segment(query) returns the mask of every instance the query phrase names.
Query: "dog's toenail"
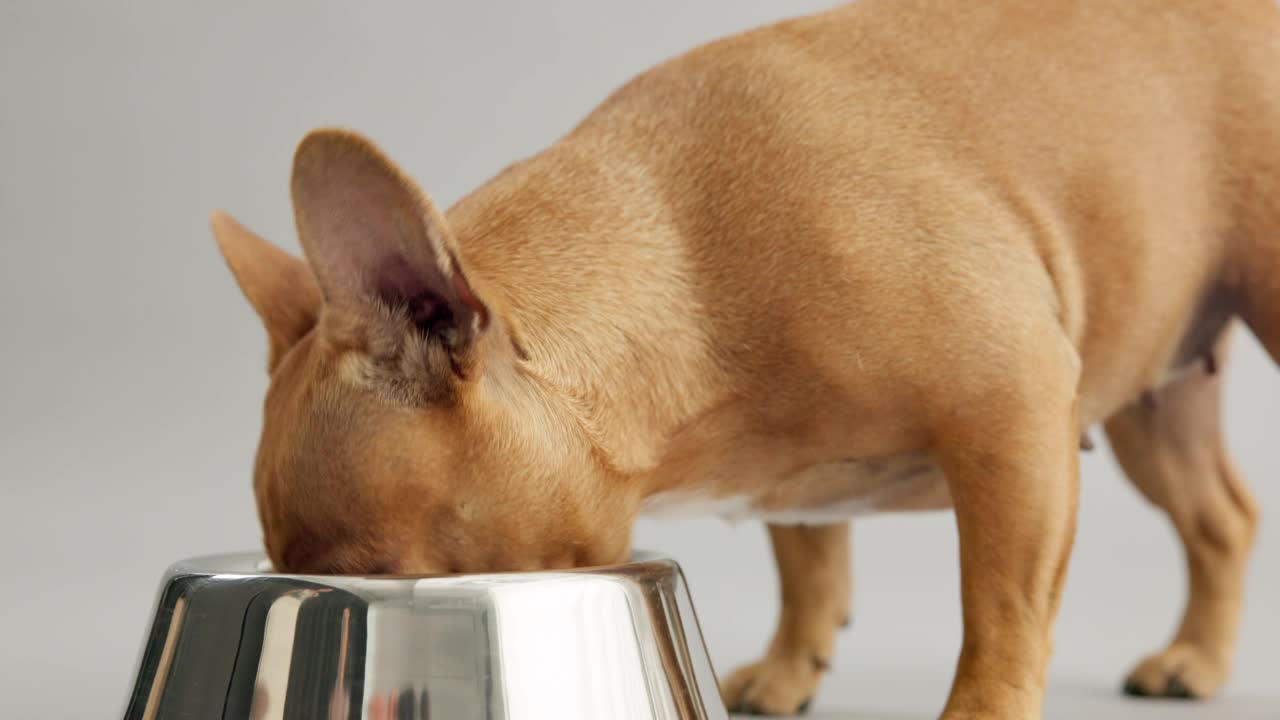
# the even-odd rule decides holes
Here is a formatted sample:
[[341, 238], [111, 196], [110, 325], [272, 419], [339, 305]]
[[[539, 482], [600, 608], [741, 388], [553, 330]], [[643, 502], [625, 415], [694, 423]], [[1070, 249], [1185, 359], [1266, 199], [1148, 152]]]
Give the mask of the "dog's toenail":
[[1194, 699], [1194, 695], [1191, 691], [1179, 677], [1174, 677], [1169, 680], [1166, 690], [1167, 697], [1177, 699]]
[[815, 655], [812, 658], [814, 668], [819, 672], [827, 672], [830, 668], [830, 661]]
[[810, 709], [812, 701], [812, 697], [804, 701], [798, 708], [796, 712], [797, 715], [804, 715], [808, 713]]
[[1095, 449], [1094, 442], [1087, 432], [1081, 434], [1079, 447], [1083, 451], [1091, 451]]
[[1131, 680], [1126, 682], [1123, 689], [1124, 694], [1133, 697], [1148, 697], [1149, 694], [1137, 681]]
[[853, 621], [851, 616], [846, 615], [841, 624], [841, 628], [847, 628], [851, 627]]

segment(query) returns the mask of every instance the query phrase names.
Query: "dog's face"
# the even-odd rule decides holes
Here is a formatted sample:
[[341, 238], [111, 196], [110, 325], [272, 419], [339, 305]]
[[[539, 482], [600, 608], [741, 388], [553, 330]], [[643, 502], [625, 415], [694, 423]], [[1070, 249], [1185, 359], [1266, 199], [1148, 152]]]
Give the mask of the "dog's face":
[[462, 267], [455, 240], [429, 199], [371, 145], [350, 134], [322, 130], [305, 138], [295, 158], [292, 188], [297, 226], [307, 263], [282, 252], [219, 212], [213, 216], [214, 233], [234, 275], [268, 329], [270, 382], [255, 470], [255, 491], [267, 552], [278, 571], [320, 573], [429, 573], [569, 567], [622, 561], [629, 550], [630, 524], [618, 518], [633, 512], [622, 493], [604, 493], [609, 478], [574, 425], [535, 376], [521, 369], [521, 351], [497, 312], [478, 293]]

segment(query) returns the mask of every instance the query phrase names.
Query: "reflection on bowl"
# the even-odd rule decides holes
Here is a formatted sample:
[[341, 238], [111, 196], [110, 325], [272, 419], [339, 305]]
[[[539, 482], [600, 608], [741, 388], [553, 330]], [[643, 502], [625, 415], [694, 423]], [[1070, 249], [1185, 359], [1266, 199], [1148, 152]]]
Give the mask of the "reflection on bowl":
[[203, 557], [178, 563], [164, 577], [124, 720], [282, 719], [457, 720], [722, 720], [726, 718], [689, 594], [676, 562], [641, 552], [625, 565], [567, 571], [426, 577], [307, 576], [275, 574], [258, 553]]

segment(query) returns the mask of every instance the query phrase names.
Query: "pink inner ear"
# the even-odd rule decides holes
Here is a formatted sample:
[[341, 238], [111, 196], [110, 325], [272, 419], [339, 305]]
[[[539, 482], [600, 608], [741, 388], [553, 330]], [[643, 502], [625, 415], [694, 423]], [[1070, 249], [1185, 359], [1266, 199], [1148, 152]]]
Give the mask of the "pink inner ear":
[[347, 134], [321, 134], [304, 141], [296, 157], [293, 190], [303, 243], [329, 303], [358, 305], [374, 301], [405, 308], [421, 330], [430, 333], [452, 328], [467, 334], [483, 306], [457, 268], [457, 263], [447, 247], [447, 232], [429, 200], [372, 146]]
[[440, 324], [453, 320], [450, 298], [441, 294], [452, 285], [435, 266], [423, 271], [415, 269], [402, 254], [393, 254], [382, 259], [380, 269], [366, 280], [373, 285], [368, 289], [374, 296], [393, 307], [405, 307], [414, 323], [425, 332], [431, 332]]
[[425, 282], [410, 266], [407, 260], [403, 255], [396, 253], [380, 259], [378, 269], [366, 280], [373, 285], [372, 289], [377, 296], [389, 301], [398, 300], [407, 300], [421, 293], [424, 289]]
[[296, 182], [295, 198], [305, 222], [304, 242], [329, 299], [338, 302], [358, 302], [373, 298], [391, 302], [418, 294], [424, 285], [438, 282], [444, 278], [429, 276], [437, 265], [426, 225], [427, 219], [416, 211], [412, 188], [404, 187], [387, 168], [370, 167], [369, 159], [342, 157], [310, 172]]
[[414, 222], [396, 222], [392, 215], [405, 214], [401, 207], [403, 199], [390, 192], [385, 178], [359, 171], [345, 180], [346, 188], [339, 185], [345, 182], [342, 177], [327, 178], [330, 192], [323, 193], [322, 232], [318, 244], [329, 274], [349, 291], [386, 299], [398, 287], [407, 287], [412, 284], [413, 267], [405, 254], [405, 247], [427, 241], [422, 227], [414, 228]]

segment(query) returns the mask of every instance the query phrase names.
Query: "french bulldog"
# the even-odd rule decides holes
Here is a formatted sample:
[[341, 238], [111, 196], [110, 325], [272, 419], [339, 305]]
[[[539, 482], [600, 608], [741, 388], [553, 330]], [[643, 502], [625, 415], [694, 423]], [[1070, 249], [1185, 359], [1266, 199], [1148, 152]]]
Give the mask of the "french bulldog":
[[275, 248], [221, 212], [211, 225], [232, 272], [268, 330], [270, 379], [253, 483], [267, 552], [277, 569], [313, 573], [445, 573], [562, 568], [624, 562], [640, 514], [702, 511], [768, 522], [782, 584], [782, 616], [765, 658], [726, 677], [720, 690], [733, 711], [792, 714], [813, 697], [850, 610], [850, 518], [872, 512], [953, 509], [959, 532], [964, 638], [943, 718], [1040, 718], [1053, 630], [1076, 525], [1079, 450], [1091, 426], [1102, 425], [1127, 476], [1170, 519], [1185, 547], [1190, 599], [1172, 643], [1139, 663], [1124, 685], [1131, 695], [1209, 698], [1229, 677], [1258, 510], [1225, 447], [1220, 420], [1222, 381], [1231, 329], [1245, 326], [1280, 361], [1280, 11], [1271, 0], [1058, 0], [957, 3], [944, 0], [867, 0], [715, 41], [636, 76], [545, 151], [515, 163], [444, 211], [372, 142], [346, 129], [317, 129], [298, 145], [290, 188], [304, 261]]

